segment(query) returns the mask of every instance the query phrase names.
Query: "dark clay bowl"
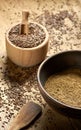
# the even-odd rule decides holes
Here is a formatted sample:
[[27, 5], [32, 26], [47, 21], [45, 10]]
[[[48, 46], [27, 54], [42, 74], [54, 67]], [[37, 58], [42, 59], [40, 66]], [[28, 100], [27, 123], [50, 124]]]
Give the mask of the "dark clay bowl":
[[73, 107], [65, 104], [60, 101], [59, 101], [52, 97], [45, 91], [44, 87], [45, 83], [49, 76], [50, 76], [55, 73], [62, 71], [69, 68], [77, 68], [81, 69], [81, 51], [76, 50], [74, 51], [68, 51], [59, 53], [50, 57], [43, 61], [39, 67], [37, 76], [38, 78], [39, 85], [39, 89], [41, 93], [41, 94], [45, 100], [49, 105], [49, 107], [50, 105], [52, 109], [56, 110], [61, 113], [67, 116], [78, 118], [81, 118], [81, 108]]

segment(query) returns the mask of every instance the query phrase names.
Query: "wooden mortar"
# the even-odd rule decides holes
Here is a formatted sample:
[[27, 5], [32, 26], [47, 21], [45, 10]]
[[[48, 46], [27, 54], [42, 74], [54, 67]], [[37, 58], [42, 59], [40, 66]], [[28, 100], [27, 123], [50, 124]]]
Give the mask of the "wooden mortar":
[[[28, 67], [33, 66], [42, 62], [45, 58], [47, 53], [48, 47], [48, 40], [49, 38], [48, 33], [45, 27], [35, 22], [30, 22], [36, 24], [44, 30], [46, 36], [43, 42], [44, 43], [42, 43], [39, 45], [35, 47], [31, 48], [25, 48], [19, 47], [15, 45], [10, 41], [8, 37], [9, 35], [9, 33], [12, 28], [12, 27], [7, 31], [5, 37], [6, 47], [7, 55], [12, 62], [20, 66], [24, 67]], [[20, 33], [24, 33], [27, 34], [28, 32], [28, 28], [26, 18], [29, 19], [25, 16], [29, 16], [27, 14], [23, 13], [21, 14], [24, 14], [21, 26]]]

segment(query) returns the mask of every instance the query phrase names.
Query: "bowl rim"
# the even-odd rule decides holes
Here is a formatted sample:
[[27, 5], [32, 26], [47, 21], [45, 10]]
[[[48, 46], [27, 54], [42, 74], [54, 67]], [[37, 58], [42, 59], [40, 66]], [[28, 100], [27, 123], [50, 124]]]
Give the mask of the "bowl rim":
[[44, 88], [44, 86], [42, 86], [40, 79], [40, 72], [44, 64], [51, 59], [56, 56], [60, 55], [61, 54], [74, 52], [73, 53], [77, 52], [78, 54], [78, 52], [81, 53], [81, 50], [69, 50], [67, 51], [59, 52], [56, 54], [54, 54], [46, 58], [40, 65], [37, 72], [37, 77], [39, 85], [38, 84], [39, 90], [41, 89], [48, 97], [49, 98], [53, 101], [57, 103], [58, 104], [59, 104], [64, 107], [66, 107], [70, 109], [79, 110], [81, 110], [81, 107], [72, 106], [64, 103], [61, 101], [51, 96]]
[[6, 31], [5, 36], [6, 39], [11, 46], [20, 50], [35, 50], [41, 48], [48, 43], [49, 37], [48, 31], [47, 31], [46, 27], [45, 27], [42, 25], [36, 22], [30, 22], [28, 23], [33, 23], [37, 25], [41, 28], [42, 28], [45, 33], [45, 38], [43, 42], [37, 46], [36, 47], [26, 48], [19, 47], [12, 43], [9, 38], [8, 35], [9, 37], [9, 33], [12, 28], [19, 24], [20, 24], [22, 23], [17, 23], [13, 25], [11, 26], [13, 27], [11, 27]]

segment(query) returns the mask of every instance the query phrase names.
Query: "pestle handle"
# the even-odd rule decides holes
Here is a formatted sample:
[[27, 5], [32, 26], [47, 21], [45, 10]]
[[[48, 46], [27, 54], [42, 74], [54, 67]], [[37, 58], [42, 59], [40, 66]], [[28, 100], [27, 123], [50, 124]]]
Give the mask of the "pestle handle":
[[20, 30], [20, 34], [26, 34], [27, 35], [29, 31], [28, 22], [29, 12], [27, 11], [22, 11], [22, 21]]
[[29, 102], [23, 106], [20, 110], [17, 116], [11, 121], [9, 126], [10, 126], [8, 130], [18, 130], [24, 127], [29, 125], [37, 116], [38, 118], [38, 116], [42, 111], [41, 105], [40, 107], [38, 104], [37, 104], [33, 102]]

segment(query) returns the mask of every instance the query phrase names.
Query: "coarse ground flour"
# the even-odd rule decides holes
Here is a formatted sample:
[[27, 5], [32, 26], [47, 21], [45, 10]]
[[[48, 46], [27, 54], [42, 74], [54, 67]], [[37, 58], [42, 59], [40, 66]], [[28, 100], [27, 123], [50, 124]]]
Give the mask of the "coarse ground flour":
[[65, 71], [55, 74], [57, 75], [53, 75], [49, 77], [45, 84], [45, 89], [51, 96], [60, 101], [68, 105], [75, 107], [80, 107], [81, 109], [81, 70], [79, 69], [70, 69]]

